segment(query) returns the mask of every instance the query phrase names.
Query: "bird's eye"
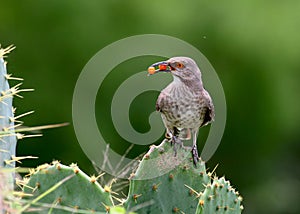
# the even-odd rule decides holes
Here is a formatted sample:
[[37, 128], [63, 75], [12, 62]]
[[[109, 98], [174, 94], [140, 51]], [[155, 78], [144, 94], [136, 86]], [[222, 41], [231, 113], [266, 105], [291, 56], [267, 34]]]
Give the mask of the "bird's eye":
[[176, 63], [176, 67], [179, 68], [183, 68], [185, 66], [181, 63]]

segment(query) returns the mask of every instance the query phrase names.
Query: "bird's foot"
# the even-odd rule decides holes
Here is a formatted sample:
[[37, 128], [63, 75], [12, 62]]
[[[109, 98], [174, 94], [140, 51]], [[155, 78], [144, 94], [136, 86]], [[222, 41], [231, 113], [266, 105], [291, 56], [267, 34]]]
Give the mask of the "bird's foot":
[[191, 154], [192, 152], [193, 163], [196, 168], [197, 162], [199, 161], [198, 150], [197, 152], [197, 147], [198, 146], [194, 145], [192, 147]]
[[185, 150], [189, 150], [190, 148], [191, 147], [187, 147], [183, 146], [183, 142], [182, 141], [179, 137], [174, 135], [170, 133], [166, 133], [165, 137], [165, 141], [167, 141], [171, 143], [171, 146], [173, 146], [174, 154], [175, 158], [177, 154], [177, 147], [179, 144], [179, 148], [184, 148]]

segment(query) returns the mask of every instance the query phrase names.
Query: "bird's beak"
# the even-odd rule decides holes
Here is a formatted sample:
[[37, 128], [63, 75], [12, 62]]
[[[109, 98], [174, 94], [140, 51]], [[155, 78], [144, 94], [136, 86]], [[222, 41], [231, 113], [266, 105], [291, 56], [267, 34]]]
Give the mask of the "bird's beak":
[[164, 61], [160, 62], [158, 62], [153, 64], [149, 67], [148, 68], [148, 75], [150, 75], [154, 74], [158, 72], [171, 72], [171, 67], [168, 62]]

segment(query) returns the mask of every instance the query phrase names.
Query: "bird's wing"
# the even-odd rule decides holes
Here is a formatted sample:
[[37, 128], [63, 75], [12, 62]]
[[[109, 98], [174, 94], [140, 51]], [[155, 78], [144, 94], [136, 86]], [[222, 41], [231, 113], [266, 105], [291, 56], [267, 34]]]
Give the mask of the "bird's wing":
[[205, 113], [203, 121], [201, 125], [201, 127], [206, 125], [214, 120], [215, 114], [214, 110], [214, 106], [211, 98], [207, 91], [204, 90], [204, 94], [203, 94], [206, 99], [205, 105], [204, 109], [205, 107]]

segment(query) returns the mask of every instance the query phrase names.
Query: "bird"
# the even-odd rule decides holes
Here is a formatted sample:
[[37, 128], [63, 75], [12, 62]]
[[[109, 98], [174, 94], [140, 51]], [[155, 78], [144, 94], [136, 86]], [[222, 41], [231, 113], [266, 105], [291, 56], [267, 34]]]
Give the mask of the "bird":
[[161, 72], [167, 72], [172, 74], [173, 80], [168, 86], [161, 91], [156, 102], [156, 110], [161, 113], [162, 120], [166, 129], [165, 137], [174, 147], [175, 155], [176, 157], [176, 145], [183, 146], [183, 140], [188, 140], [192, 138], [192, 142], [193, 142], [191, 150], [193, 163], [196, 167], [199, 160], [197, 145], [197, 137], [199, 128], [205, 126], [214, 121], [215, 114], [213, 102], [210, 95], [203, 86], [201, 71], [195, 61], [188, 57], [178, 56], [180, 57], [173, 57], [165, 61], [155, 63], [148, 67], [148, 75], [152, 75]]

